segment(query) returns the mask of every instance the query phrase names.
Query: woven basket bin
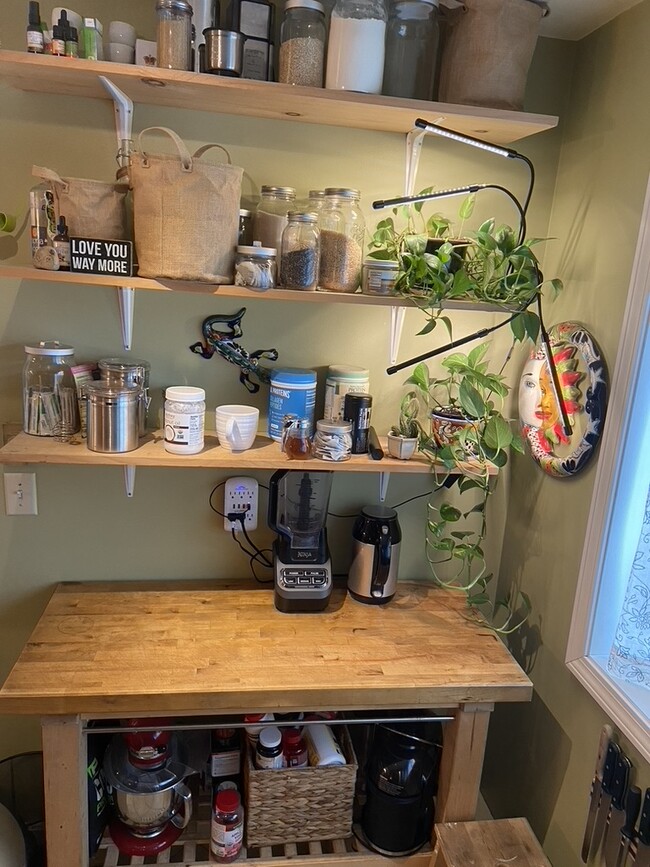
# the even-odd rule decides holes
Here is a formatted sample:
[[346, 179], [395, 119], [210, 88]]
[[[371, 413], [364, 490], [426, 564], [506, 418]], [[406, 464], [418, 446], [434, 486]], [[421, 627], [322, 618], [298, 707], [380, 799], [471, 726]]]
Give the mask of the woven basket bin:
[[260, 770], [253, 766], [250, 748], [246, 752], [246, 759], [244, 764], [246, 801], [246, 843], [249, 848], [288, 843], [345, 838], [351, 835], [353, 803], [357, 771], [357, 762], [346, 726], [337, 726], [332, 729], [349, 764], [342, 766], [274, 770]]

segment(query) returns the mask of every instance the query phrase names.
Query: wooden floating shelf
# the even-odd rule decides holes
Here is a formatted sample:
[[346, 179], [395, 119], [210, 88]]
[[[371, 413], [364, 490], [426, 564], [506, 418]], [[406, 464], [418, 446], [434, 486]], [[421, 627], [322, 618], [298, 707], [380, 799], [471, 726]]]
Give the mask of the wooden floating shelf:
[[277, 119], [350, 128], [405, 133], [412, 129], [416, 118], [421, 117], [459, 132], [500, 144], [506, 144], [555, 127], [558, 117], [513, 111], [397, 98], [230, 78], [184, 71], [150, 68], [125, 64], [43, 56], [13, 51], [1, 50], [0, 55], [0, 79], [19, 90], [109, 100], [109, 96], [97, 76], [106, 75], [135, 103], [270, 119]]
[[[351, 294], [326, 291], [300, 291], [279, 288], [261, 291], [239, 286], [217, 285], [187, 281], [132, 277], [119, 277], [40, 270], [28, 265], [4, 266], [0, 267], [0, 279], [11, 279], [53, 283], [61, 285], [66, 284], [147, 290], [186, 292], [207, 296], [244, 299], [248, 301], [262, 300], [267, 301], [287, 301], [303, 303], [340, 303], [356, 305], [416, 308], [414, 302], [400, 296], [375, 296], [358, 293]], [[509, 313], [509, 308], [485, 302], [475, 302], [459, 300], [444, 300], [440, 307], [449, 310]]]
[[[0, 464], [46, 464], [100, 466], [115, 466], [242, 469], [252, 471], [264, 471], [281, 469], [343, 472], [424, 474], [431, 472], [431, 466], [424, 456], [416, 454], [411, 460], [403, 461], [388, 456], [385, 439], [380, 439], [386, 455], [381, 461], [372, 460], [369, 455], [356, 455], [344, 462], [329, 462], [313, 458], [299, 461], [288, 460], [276, 442], [266, 437], [257, 437], [253, 447], [245, 451], [233, 453], [220, 446], [215, 434], [206, 433], [204, 449], [199, 454], [182, 456], [165, 451], [162, 430], [146, 434], [137, 450], [117, 454], [95, 452], [88, 449], [84, 440], [77, 436], [70, 442], [60, 442], [52, 437], [39, 437], [19, 432], [0, 449]], [[491, 468], [490, 472], [496, 474], [497, 468]], [[441, 465], [440, 474], [445, 472]]]

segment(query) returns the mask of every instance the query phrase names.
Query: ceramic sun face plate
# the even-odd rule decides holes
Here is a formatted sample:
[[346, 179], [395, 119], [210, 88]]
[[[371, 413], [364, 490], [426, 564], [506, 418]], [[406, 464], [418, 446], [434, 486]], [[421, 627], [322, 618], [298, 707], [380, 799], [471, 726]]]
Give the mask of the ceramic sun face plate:
[[565, 322], [553, 326], [549, 331], [551, 348], [560, 386], [560, 394], [573, 431], [568, 437], [563, 430], [561, 413], [555, 398], [544, 346], [540, 343], [534, 348], [523, 368], [519, 388], [519, 417], [523, 436], [527, 441], [533, 458], [546, 473], [557, 478], [565, 478], [576, 474], [584, 468], [593, 454], [602, 432], [606, 409], [608, 385], [606, 368], [597, 344], [584, 327], [572, 322]]

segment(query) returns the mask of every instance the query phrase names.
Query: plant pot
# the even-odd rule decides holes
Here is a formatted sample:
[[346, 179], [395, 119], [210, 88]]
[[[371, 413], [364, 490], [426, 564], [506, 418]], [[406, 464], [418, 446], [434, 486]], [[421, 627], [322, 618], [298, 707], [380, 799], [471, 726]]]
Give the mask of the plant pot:
[[[438, 449], [455, 444], [459, 433], [473, 424], [473, 420], [462, 415], [459, 411], [452, 407], [447, 408], [442, 408], [431, 412], [431, 427], [432, 437]], [[475, 457], [473, 449], [467, 448], [466, 451], [469, 457]]]
[[390, 456], [402, 460], [408, 460], [412, 457], [416, 450], [418, 445], [418, 437], [405, 437], [388, 433], [387, 440], [388, 451]]
[[453, 247], [450, 261], [447, 266], [447, 271], [452, 274], [456, 273], [464, 264], [466, 253], [470, 242], [464, 238], [457, 239], [443, 238], [428, 238], [424, 252], [432, 254], [436, 254], [441, 246], [446, 243], [450, 243]]

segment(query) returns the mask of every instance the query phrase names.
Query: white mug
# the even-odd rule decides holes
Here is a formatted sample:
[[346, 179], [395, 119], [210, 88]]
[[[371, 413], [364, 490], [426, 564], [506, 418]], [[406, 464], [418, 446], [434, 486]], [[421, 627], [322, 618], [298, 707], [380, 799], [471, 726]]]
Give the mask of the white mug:
[[229, 451], [242, 451], [250, 448], [255, 441], [259, 420], [259, 408], [242, 405], [223, 405], [217, 407], [215, 413], [217, 436], [221, 445]]

